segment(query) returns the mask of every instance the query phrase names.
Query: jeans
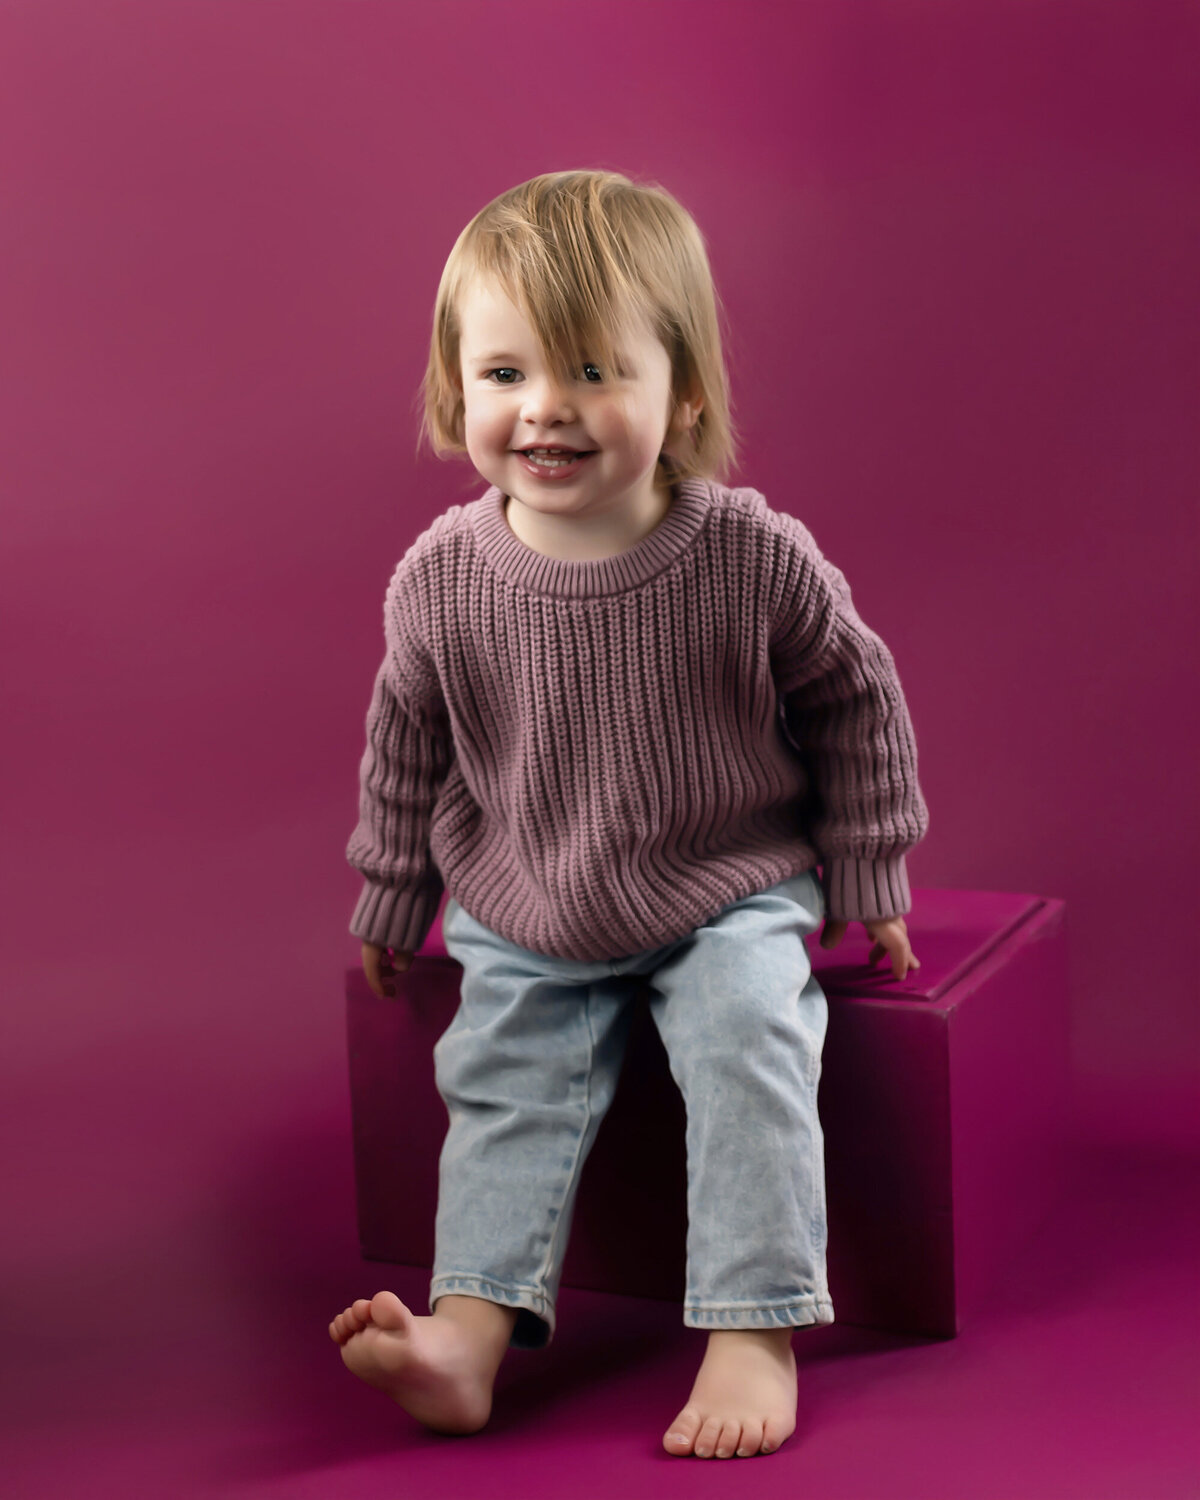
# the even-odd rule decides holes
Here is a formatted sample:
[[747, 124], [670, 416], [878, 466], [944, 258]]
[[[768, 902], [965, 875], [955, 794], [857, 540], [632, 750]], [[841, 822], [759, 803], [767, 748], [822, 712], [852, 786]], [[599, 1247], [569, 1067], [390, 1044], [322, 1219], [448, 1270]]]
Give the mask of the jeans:
[[554, 1336], [555, 1303], [581, 1169], [613, 1097], [630, 1025], [633, 976], [649, 984], [649, 1008], [686, 1106], [688, 1181], [687, 1275], [683, 1322], [699, 1329], [754, 1329], [832, 1323], [825, 1264], [827, 1231], [822, 1133], [817, 1112], [817, 1092], [827, 1019], [827, 1000], [813, 976], [804, 938], [818, 929], [826, 907], [816, 872], [807, 871], [727, 906], [694, 931], [660, 947], [615, 960], [575, 961], [535, 953], [503, 940], [449, 898], [442, 923], [446, 949], [463, 967], [460, 1008], [434, 1048], [435, 1077], [450, 1118], [439, 1166], [439, 1196], [430, 1308], [447, 1293], [471, 1295], [519, 1310], [510, 1343], [520, 1348], [541, 1348]]

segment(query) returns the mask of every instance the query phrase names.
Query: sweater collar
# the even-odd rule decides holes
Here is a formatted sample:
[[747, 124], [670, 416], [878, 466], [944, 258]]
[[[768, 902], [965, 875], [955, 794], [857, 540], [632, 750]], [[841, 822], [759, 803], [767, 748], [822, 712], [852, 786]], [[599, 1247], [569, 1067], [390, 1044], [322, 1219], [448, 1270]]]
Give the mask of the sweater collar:
[[494, 570], [529, 592], [562, 597], [592, 597], [616, 594], [642, 585], [662, 571], [689, 546], [703, 525], [712, 501], [710, 481], [688, 478], [672, 481], [672, 506], [657, 526], [632, 547], [612, 557], [585, 561], [569, 561], [548, 557], [527, 546], [509, 527], [504, 508], [505, 496], [497, 486], [491, 486], [481, 498], [469, 506], [476, 543]]

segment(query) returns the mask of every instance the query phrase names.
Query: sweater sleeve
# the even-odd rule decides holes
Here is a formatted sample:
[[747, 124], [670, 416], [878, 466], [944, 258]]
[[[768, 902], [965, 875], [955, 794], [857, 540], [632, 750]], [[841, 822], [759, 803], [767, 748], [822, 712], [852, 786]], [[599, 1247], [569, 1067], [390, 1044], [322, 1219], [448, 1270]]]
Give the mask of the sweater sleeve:
[[389, 586], [385, 610], [386, 654], [376, 676], [366, 723], [367, 746], [359, 767], [359, 820], [347, 848], [347, 861], [365, 877], [349, 930], [365, 941], [414, 952], [420, 947], [435, 918], [445, 885], [430, 852], [430, 828], [433, 810], [454, 758], [448, 717], [433, 660], [421, 641], [411, 593], [406, 589], [399, 568]]
[[905, 855], [928, 831], [928, 813], [918, 782], [915, 736], [893, 659], [886, 645], [857, 615], [844, 574], [822, 556], [802, 524], [788, 517], [803, 544], [791, 552], [782, 581], [779, 611], [771, 644], [772, 668], [780, 693], [784, 730], [801, 758], [809, 778], [809, 827], [821, 861], [828, 916], [834, 920], [865, 921], [902, 915], [912, 909]]

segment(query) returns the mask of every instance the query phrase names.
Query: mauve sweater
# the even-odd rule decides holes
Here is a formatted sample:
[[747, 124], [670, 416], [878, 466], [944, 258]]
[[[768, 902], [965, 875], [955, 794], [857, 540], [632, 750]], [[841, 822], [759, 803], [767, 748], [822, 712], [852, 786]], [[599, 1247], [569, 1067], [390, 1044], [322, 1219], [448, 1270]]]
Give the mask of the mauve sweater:
[[593, 561], [559, 561], [532, 550], [510, 530], [500, 489], [442, 513], [415, 541], [393, 572], [384, 607], [386, 653], [375, 679], [360, 770], [359, 818], [346, 857], [366, 879], [349, 930], [364, 941], [411, 951], [421, 948], [445, 889], [474, 919], [523, 949], [579, 961], [626, 956], [673, 942], [735, 901], [820, 864], [828, 917], [862, 921], [910, 911], [905, 855], [928, 829], [912, 727], [891, 654], [857, 615], [844, 575], [823, 557], [807, 528], [752, 489], [677, 478], [671, 508], [653, 531], [620, 555]]

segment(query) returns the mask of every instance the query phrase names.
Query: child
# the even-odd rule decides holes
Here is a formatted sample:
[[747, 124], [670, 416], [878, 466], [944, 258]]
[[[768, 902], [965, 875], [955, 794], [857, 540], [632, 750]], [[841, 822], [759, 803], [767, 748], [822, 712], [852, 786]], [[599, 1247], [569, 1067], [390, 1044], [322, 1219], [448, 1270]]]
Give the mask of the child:
[[734, 451], [714, 289], [700, 230], [670, 194], [607, 171], [544, 174], [496, 198], [460, 234], [441, 277], [425, 385], [425, 428], [438, 452], [466, 452], [488, 489], [472, 503], [451, 506], [411, 546], [392, 575], [385, 606], [386, 655], [375, 680], [361, 770], [360, 818], [347, 857], [366, 879], [352, 922], [373, 992], [393, 995], [447, 893], [445, 947], [463, 966], [461, 1005], [433, 1052], [447, 1113], [428, 1316], [415, 1315], [387, 1290], [351, 1304], [329, 1326], [349, 1368], [436, 1431], [474, 1433], [489, 1420], [494, 1378], [506, 1348], [547, 1344], [580, 1170], [612, 1096], [630, 1019], [631, 979], [649, 982], [650, 1008], [687, 1107], [688, 1263], [684, 1323], [709, 1333], [691, 1396], [662, 1436], [668, 1453], [723, 1457], [773, 1452], [795, 1429], [797, 1390], [791, 1330], [833, 1321], [827, 1285], [823, 1142], [815, 1104], [827, 1010], [803, 941], [822, 924], [827, 948], [860, 919], [899, 979], [916, 967], [902, 915], [911, 908], [904, 855], [927, 831], [911, 724], [890, 652], [857, 616], [846, 582], [801, 523], [753, 490], [718, 483]]

